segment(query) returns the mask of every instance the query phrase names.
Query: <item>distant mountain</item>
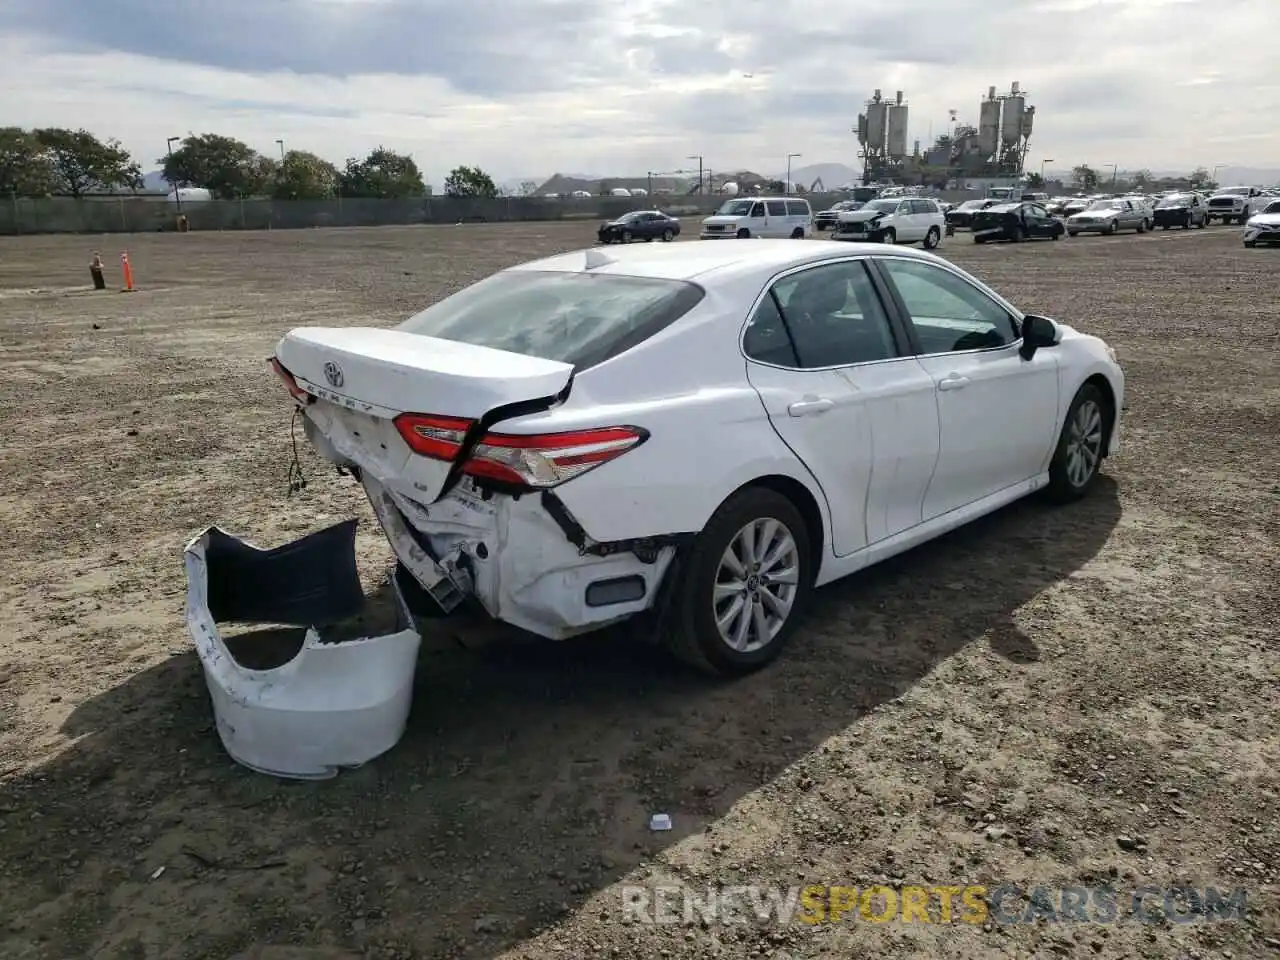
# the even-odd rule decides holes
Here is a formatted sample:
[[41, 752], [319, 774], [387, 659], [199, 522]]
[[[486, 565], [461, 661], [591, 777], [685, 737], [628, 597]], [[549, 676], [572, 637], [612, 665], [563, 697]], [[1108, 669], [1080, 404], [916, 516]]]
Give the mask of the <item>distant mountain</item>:
[[[819, 163], [798, 167], [792, 167], [791, 179], [794, 184], [807, 188], [820, 178], [823, 186], [830, 190], [860, 179], [862, 172], [839, 163]], [[784, 180], [787, 172], [783, 171], [776, 174], [776, 179]]]
[[168, 182], [164, 180], [161, 171], [153, 171], [143, 175], [143, 190], [148, 191], [155, 191], [168, 192], [171, 188]]

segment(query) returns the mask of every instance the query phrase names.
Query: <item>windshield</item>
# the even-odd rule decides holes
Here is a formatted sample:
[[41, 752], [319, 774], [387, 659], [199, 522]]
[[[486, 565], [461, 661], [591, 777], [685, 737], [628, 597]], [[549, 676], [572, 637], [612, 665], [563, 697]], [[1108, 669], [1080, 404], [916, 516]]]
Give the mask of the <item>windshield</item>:
[[1280, 200], [1273, 200], [1267, 204], [1267, 206], [1260, 212], [1267, 214], [1280, 214]]
[[633, 211], [618, 218], [616, 222], [620, 223], [633, 222], [641, 218], [642, 213]]
[[727, 200], [717, 211], [717, 215], [744, 216], [749, 216], [753, 201], [749, 199]]
[[896, 199], [880, 199], [869, 202], [863, 209], [871, 210], [882, 213], [894, 213], [898, 208], [900, 201]]
[[1166, 197], [1161, 199], [1157, 205], [1158, 208], [1182, 207], [1189, 205], [1191, 197], [1184, 195], [1177, 195]]
[[569, 363], [582, 370], [631, 348], [682, 317], [705, 296], [702, 287], [682, 281], [586, 273], [509, 270], [501, 272], [460, 291], [418, 313], [395, 328], [401, 331]]
[[974, 210], [979, 208], [983, 205], [984, 201], [980, 200], [969, 200], [960, 204], [958, 210]]
[[1117, 200], [1098, 200], [1090, 203], [1088, 210], [1097, 210], [1120, 209], [1123, 205], [1121, 201]]

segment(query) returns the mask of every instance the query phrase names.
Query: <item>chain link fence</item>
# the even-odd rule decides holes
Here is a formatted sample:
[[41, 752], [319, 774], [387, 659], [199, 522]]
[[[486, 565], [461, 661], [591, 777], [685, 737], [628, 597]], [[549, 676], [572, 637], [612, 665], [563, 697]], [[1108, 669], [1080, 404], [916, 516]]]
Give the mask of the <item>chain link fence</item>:
[[[191, 231], [293, 229], [315, 227], [340, 227], [568, 220], [607, 221], [635, 209], [660, 209], [676, 217], [701, 218], [714, 212], [729, 197], [721, 196], [556, 199], [533, 197], [482, 199], [435, 197], [392, 200], [339, 198], [321, 201], [237, 200], [183, 202], [181, 209]], [[68, 198], [28, 199], [13, 198], [0, 204], [0, 235], [87, 233], [134, 233], [178, 230], [178, 206], [162, 197], [109, 197], [77, 200]], [[816, 213], [844, 197], [838, 194], [811, 194], [806, 197]], [[950, 202], [975, 197], [977, 193], [956, 191], [931, 195]]]

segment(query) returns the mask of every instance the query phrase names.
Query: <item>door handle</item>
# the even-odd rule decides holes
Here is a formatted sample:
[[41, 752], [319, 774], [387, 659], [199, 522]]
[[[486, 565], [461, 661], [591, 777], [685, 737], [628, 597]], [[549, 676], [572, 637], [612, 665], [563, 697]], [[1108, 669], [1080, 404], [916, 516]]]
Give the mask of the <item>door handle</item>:
[[951, 374], [938, 382], [937, 389], [941, 391], [948, 391], [961, 389], [970, 383], [969, 378], [955, 374]]
[[789, 415], [795, 417], [800, 417], [820, 414], [834, 407], [834, 402], [827, 398], [811, 398], [792, 403], [787, 408]]

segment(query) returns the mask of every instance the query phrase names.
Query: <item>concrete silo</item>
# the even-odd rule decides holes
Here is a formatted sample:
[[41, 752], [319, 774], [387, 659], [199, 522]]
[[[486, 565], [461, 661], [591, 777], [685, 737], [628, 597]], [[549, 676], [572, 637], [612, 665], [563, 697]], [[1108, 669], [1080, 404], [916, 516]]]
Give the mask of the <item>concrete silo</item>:
[[887, 133], [887, 118], [888, 104], [881, 99], [881, 91], [877, 88], [872, 99], [866, 105], [866, 147], [869, 152], [881, 153], [885, 145]]
[[1011, 89], [1011, 94], [1003, 98], [1001, 122], [1001, 143], [1005, 148], [1019, 146], [1023, 136], [1022, 132], [1023, 120], [1026, 109], [1026, 97], [1021, 93], [1019, 83], [1013, 82]]
[[989, 88], [987, 99], [980, 103], [977, 143], [979, 152], [985, 157], [992, 157], [998, 152], [999, 144], [1001, 113], [1001, 101], [996, 98], [994, 85]]
[[900, 160], [907, 155], [908, 117], [908, 105], [904, 102], [902, 91], [897, 91], [895, 103], [888, 105], [887, 112], [886, 154], [889, 159]]

